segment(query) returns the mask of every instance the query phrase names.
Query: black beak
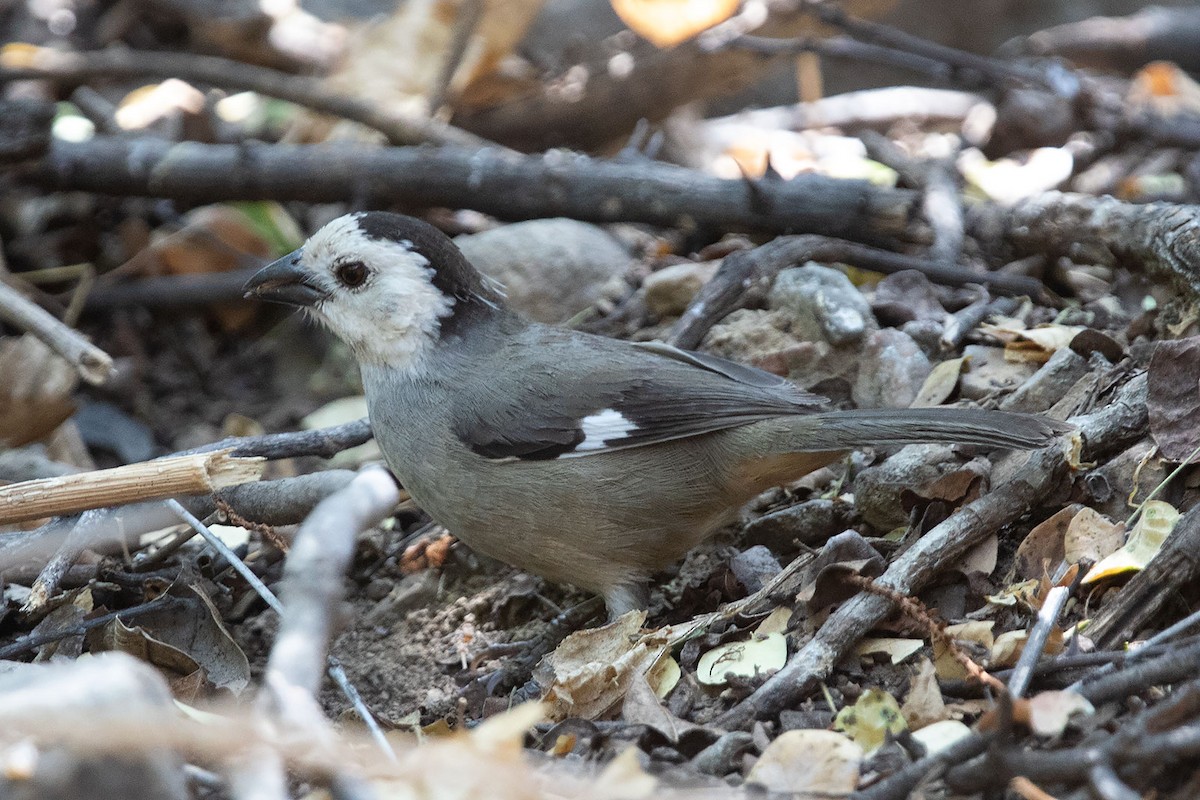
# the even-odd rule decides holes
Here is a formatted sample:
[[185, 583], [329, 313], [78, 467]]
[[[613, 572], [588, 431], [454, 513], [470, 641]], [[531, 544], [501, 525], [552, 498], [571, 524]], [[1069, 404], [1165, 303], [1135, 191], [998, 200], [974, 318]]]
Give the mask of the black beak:
[[300, 266], [301, 250], [297, 250], [260, 269], [244, 286], [246, 298], [254, 297], [267, 301], [302, 307], [312, 306], [327, 296], [327, 292], [314, 282], [310, 273]]

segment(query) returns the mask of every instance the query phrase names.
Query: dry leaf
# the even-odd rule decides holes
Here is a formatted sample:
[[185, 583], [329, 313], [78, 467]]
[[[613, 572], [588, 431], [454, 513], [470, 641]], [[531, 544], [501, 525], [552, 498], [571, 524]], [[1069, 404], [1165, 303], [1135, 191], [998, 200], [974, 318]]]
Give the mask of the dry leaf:
[[1084, 577], [1082, 583], [1087, 584], [1128, 572], [1143, 570], [1158, 553], [1173, 529], [1180, 515], [1172, 505], [1162, 501], [1150, 500], [1143, 504], [1141, 514], [1125, 545], [1096, 564]]
[[907, 696], [901, 710], [910, 730], [917, 731], [947, 718], [946, 706], [940, 690], [933, 662], [926, 658], [921, 658], [917, 671], [911, 679]]
[[114, 116], [118, 125], [126, 131], [146, 128], [178, 111], [196, 115], [204, 109], [205, 95], [186, 82], [172, 78], [159, 83], [140, 87], [128, 93], [120, 102]]
[[952, 395], [956, 389], [965, 364], [970, 360], [967, 356], [941, 362], [935, 365], [910, 405], [914, 408], [939, 406]]
[[1039, 607], [1038, 596], [1041, 585], [1041, 579], [1030, 579], [1010, 585], [997, 594], [985, 597], [989, 603], [1000, 606], [1010, 607], [1020, 603], [1030, 609], [1035, 610]]
[[596, 791], [598, 796], [616, 798], [623, 800], [638, 800], [642, 798], [653, 797], [657, 792], [658, 780], [644, 771], [637, 756], [637, 746], [630, 746], [617, 755], [604, 769], [591, 787]]
[[726, 20], [736, 13], [740, 4], [739, 0], [610, 0], [612, 7], [620, 19], [632, 30], [659, 48], [673, 47]]
[[94, 648], [120, 650], [139, 657], [177, 677], [187, 676], [201, 668], [213, 685], [237, 693], [249, 685], [250, 671], [248, 660], [221, 621], [219, 614], [204, 592], [193, 586], [176, 586], [162, 601], [162, 608], [139, 615], [136, 626], [125, 626], [118, 619], [88, 637]]
[[869, 638], [861, 640], [856, 646], [854, 651], [857, 656], [881, 654], [888, 655], [892, 664], [899, 664], [923, 648], [925, 644], [924, 640], [918, 639], [892, 638], [884, 637], [882, 638]]
[[[498, 104], [536, 85], [536, 74], [514, 53], [546, 0], [481, 0], [477, 17], [460, 61], [447, 86], [442, 87], [444, 66], [463, 14], [471, 12], [467, 0], [422, 0], [399, 4], [397, 11], [390, 17], [357, 23], [340, 65], [327, 80], [328, 86], [386, 111], [417, 116], [428, 114], [427, 101], [443, 87], [455, 108], [479, 108]], [[310, 140], [330, 139], [330, 124], [310, 117], [303, 124], [303, 135]]]
[[541, 703], [531, 702], [521, 704], [488, 718], [470, 732], [471, 742], [484, 752], [518, 755], [522, 752], [527, 732], [546, 718], [546, 709]]
[[868, 754], [878, 748], [886, 741], [888, 734], [894, 735], [907, 728], [907, 723], [894, 696], [878, 688], [870, 688], [859, 696], [854, 705], [841, 709], [833, 722], [833, 729], [845, 733]]
[[726, 674], [731, 673], [737, 676], [749, 678], [782, 668], [787, 661], [787, 649], [785, 636], [776, 632], [761, 638], [754, 638], [748, 641], [725, 643], [701, 655], [697, 668], [696, 677], [699, 682], [706, 685], [718, 686], [727, 683]]
[[1077, 713], [1089, 715], [1094, 713], [1094, 707], [1086, 698], [1072, 691], [1062, 690], [1042, 692], [1028, 699], [1028, 723], [1031, 730], [1035, 735], [1048, 737], [1062, 735], [1071, 717]]
[[[989, 653], [994, 643], [992, 629], [995, 623], [990, 621], [974, 621], [945, 627], [945, 632], [949, 638], [963, 643], [967, 645], [974, 644]], [[939, 641], [935, 641], [933, 649], [937, 675], [940, 680], [962, 680], [968, 677], [967, 671], [955, 657], [950, 648]], [[968, 655], [972, 649], [967, 646]]]
[[1193, 456], [1200, 445], [1200, 335], [1185, 339], [1158, 342], [1148, 367], [1147, 407], [1152, 435], [1156, 444], [1169, 459], [1179, 462]]
[[772, 611], [755, 629], [755, 633], [760, 636], [764, 636], [771, 633], [786, 633], [790, 621], [793, 615], [792, 609], [786, 606], [779, 606]]
[[19, 337], [0, 337], [0, 375], [4, 376], [0, 389], [0, 446], [17, 447], [45, 438], [74, 413], [75, 407], [71, 399], [79, 377], [72, 365], [31, 334], [25, 334]]
[[1097, 562], [1119, 549], [1125, 538], [1125, 529], [1122, 523], [1113, 522], [1092, 508], [1084, 507], [1072, 518], [1064, 537], [1064, 556], [1067, 563], [1076, 564], [1082, 561]]
[[757, 783], [774, 792], [828, 796], [845, 796], [856, 789], [863, 755], [862, 748], [844, 735], [830, 731], [811, 729], [786, 731], [774, 739], [766, 748], [747, 776], [747, 781]]
[[576, 632], [567, 637], [538, 667], [537, 679], [548, 688], [543, 699], [549, 706], [549, 716], [556, 721], [572, 716], [588, 719], [596, 719], [610, 712], [622, 702], [635, 675], [645, 675], [667, 654], [668, 640], [660, 631], [641, 633], [641, 626], [646, 616], [645, 612], [634, 611], [605, 626]]
[[1071, 505], [1062, 509], [1033, 528], [1018, 547], [1016, 555], [1018, 575], [1028, 579], [1039, 579], [1045, 574], [1053, 574], [1065, 557], [1065, 537], [1071, 522], [1081, 509], [1080, 505]]
[[672, 743], [678, 742], [680, 735], [698, 726], [677, 717], [664, 706], [644, 675], [634, 674], [631, 678], [627, 693], [624, 699], [622, 716], [627, 723], [646, 725], [659, 731]]

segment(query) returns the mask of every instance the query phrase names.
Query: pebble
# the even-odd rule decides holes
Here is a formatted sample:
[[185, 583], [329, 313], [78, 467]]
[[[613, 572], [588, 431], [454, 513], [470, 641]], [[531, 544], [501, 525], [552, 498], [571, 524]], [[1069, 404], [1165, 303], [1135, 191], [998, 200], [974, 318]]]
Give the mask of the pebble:
[[907, 522], [908, 517], [902, 506], [901, 496], [904, 491], [930, 482], [961, 463], [950, 446], [929, 444], [905, 447], [878, 466], [870, 467], [859, 473], [854, 482], [855, 504], [863, 519], [879, 531], [888, 531]]
[[842, 272], [810, 262], [802, 267], [785, 270], [779, 273], [768, 296], [768, 308], [784, 312], [790, 317], [792, 332], [798, 338], [810, 341], [824, 341], [834, 345], [843, 345], [858, 342], [870, 331], [878, 327], [867, 300]]
[[1025, 382], [1037, 369], [1036, 365], [1025, 362], [1011, 362], [1004, 360], [1004, 348], [975, 345], [968, 345], [963, 350], [963, 355], [970, 358], [969, 367], [962, 375], [959, 386], [960, 395], [967, 399], [980, 400], [997, 393], [1012, 391]]
[[720, 264], [717, 260], [710, 262], [688, 263], [672, 265], [651, 273], [643, 281], [644, 300], [648, 309], [659, 317], [677, 316], [683, 313], [701, 289], [713, 277]]
[[538, 322], [555, 323], [565, 321], [602, 298], [610, 281], [624, 272], [632, 260], [629, 251], [605, 230], [595, 225], [562, 218], [552, 218], [515, 223], [474, 234], [460, 236], [453, 240], [475, 267], [504, 285], [509, 307]]
[[753, 745], [753, 737], [751, 733], [743, 731], [732, 731], [722, 735], [718, 740], [704, 749], [692, 759], [691, 766], [703, 774], [718, 776], [724, 775], [733, 770], [735, 759]]
[[782, 570], [780, 563], [767, 547], [760, 545], [755, 545], [737, 554], [730, 560], [729, 565], [732, 572], [748, 593], [753, 593], [758, 591], [772, 578]]
[[860, 354], [858, 373], [852, 388], [852, 398], [859, 408], [903, 408], [910, 405], [932, 369], [932, 365], [919, 345], [910, 336], [895, 328], [884, 328], [870, 333]]

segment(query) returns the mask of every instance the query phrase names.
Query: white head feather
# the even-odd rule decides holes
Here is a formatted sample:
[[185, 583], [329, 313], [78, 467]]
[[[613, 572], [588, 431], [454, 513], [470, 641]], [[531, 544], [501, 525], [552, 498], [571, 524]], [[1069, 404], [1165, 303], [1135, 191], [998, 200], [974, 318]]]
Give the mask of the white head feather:
[[[357, 223], [360, 214], [351, 214], [333, 220], [318, 231], [305, 243], [300, 258], [300, 266], [311, 273], [329, 293], [327, 297], [308, 310], [351, 347], [361, 365], [415, 368], [424, 354], [437, 341], [441, 320], [452, 313], [455, 299], [444, 294], [433, 284], [434, 268], [426, 257], [413, 249], [411, 242], [372, 238], [362, 232]], [[359, 287], [347, 287], [337, 277], [337, 267], [359, 261], [368, 269], [367, 278]]]

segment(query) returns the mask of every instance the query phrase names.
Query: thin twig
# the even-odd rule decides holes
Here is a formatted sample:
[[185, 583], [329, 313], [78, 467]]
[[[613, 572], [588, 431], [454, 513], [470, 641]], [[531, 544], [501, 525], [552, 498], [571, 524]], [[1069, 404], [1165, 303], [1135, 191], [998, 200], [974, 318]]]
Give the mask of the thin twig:
[[114, 372], [112, 358], [102, 350], [89, 342], [80, 334], [61, 322], [48, 312], [25, 298], [12, 288], [0, 281], [0, 319], [35, 336], [69, 362], [87, 382], [98, 385], [107, 381]]
[[7, 660], [33, 649], [71, 636], [80, 635], [118, 619], [129, 619], [153, 611], [164, 604], [164, 598], [169, 595], [164, 594], [145, 603], [109, 613], [81, 622], [73, 627], [35, 634], [30, 634], [0, 648], [0, 659]]
[[1056, 586], [1050, 590], [1040, 610], [1034, 627], [1027, 639], [1023, 650], [1008, 682], [1008, 690], [1014, 700], [1022, 697], [1030, 682], [1035, 667], [1045, 647], [1046, 641], [1070, 595], [1069, 586]]
[[236, 457], [225, 451], [161, 459], [113, 468], [19, 483], [0, 488], [0, 524], [5, 524], [181, 495], [208, 494], [227, 487], [259, 480], [263, 469], [263, 459], [256, 457]]

